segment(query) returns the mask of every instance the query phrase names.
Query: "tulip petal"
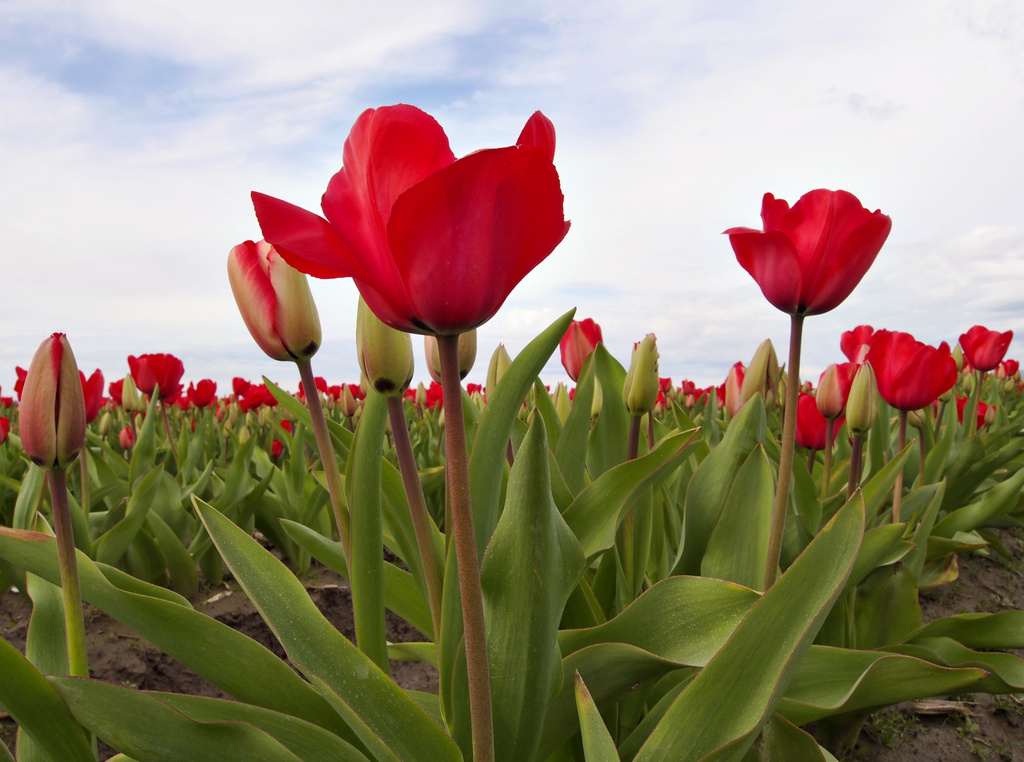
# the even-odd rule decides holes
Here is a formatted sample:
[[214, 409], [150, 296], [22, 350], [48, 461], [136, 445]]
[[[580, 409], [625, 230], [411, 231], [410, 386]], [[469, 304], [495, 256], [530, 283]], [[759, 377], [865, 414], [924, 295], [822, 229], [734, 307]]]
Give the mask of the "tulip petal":
[[810, 300], [811, 306], [805, 314], [819, 314], [830, 311], [843, 302], [860, 282], [873, 263], [891, 230], [891, 218], [876, 212], [859, 226], [848, 232], [831, 255], [821, 257], [819, 265], [805, 284], [805, 293], [813, 295]]
[[492, 317], [518, 282], [552, 252], [567, 232], [559, 178], [544, 149], [537, 147], [510, 147], [476, 152], [435, 173], [399, 197], [393, 209], [388, 232], [395, 263], [402, 274], [414, 313], [431, 332], [442, 334], [469, 331]]
[[543, 148], [548, 156], [548, 160], [553, 162], [555, 150], [555, 131], [552, 123], [541, 111], [536, 111], [527, 122], [515, 144], [520, 147], [533, 146]]
[[257, 192], [251, 192], [252, 202], [264, 237], [292, 267], [311, 276], [321, 278], [350, 277], [364, 273], [358, 261], [328, 222], [317, 215], [288, 202]]
[[745, 228], [733, 228], [727, 231], [738, 262], [756, 281], [768, 301], [779, 310], [792, 314], [798, 312], [802, 306], [800, 300], [802, 289], [802, 269], [799, 254], [785, 234], [777, 231], [762, 232]]

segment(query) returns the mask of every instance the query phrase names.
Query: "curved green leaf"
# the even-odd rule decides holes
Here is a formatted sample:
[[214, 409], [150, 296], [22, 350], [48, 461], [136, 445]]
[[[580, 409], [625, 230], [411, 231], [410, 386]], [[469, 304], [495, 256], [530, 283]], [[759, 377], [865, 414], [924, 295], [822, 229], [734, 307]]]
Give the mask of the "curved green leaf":
[[856, 559], [864, 529], [864, 502], [856, 495], [834, 517], [766, 594], [756, 603], [719, 652], [677, 698], [635, 758], [640, 762], [669, 759], [685, 762], [706, 757], [721, 761], [742, 759], [787, 687], [794, 670], [842, 589]]
[[579, 673], [575, 674], [575, 688], [576, 700], [583, 745], [584, 755], [586, 762], [620, 762], [615, 744], [596, 705]]
[[1024, 660], [1014, 654], [971, 650], [951, 638], [921, 638], [913, 644], [902, 644], [890, 647], [886, 650], [918, 658], [947, 667], [969, 667], [985, 670], [989, 675], [970, 687], [971, 692], [985, 692], [999, 694], [1024, 692]]
[[196, 509], [232, 572], [284, 647], [291, 661], [301, 669], [375, 756], [381, 759], [404, 759], [461, 760], [461, 754], [454, 743], [424, 710], [326, 620], [309, 598], [301, 584], [283, 564], [224, 516], [194, 497]]
[[936, 620], [922, 627], [908, 638], [908, 642], [917, 643], [926, 639], [941, 637], [947, 637], [957, 641], [966, 647], [974, 649], [1017, 649], [1024, 648], [1024, 611], [1006, 611], [992, 614], [979, 613], [955, 615]]

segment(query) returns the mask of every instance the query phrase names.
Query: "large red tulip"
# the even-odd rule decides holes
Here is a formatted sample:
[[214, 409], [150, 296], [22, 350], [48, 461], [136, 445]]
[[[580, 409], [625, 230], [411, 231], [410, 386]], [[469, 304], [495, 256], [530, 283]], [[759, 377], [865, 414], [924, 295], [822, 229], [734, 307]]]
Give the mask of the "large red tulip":
[[957, 370], [947, 343], [943, 342], [936, 348], [919, 342], [911, 334], [881, 330], [875, 333], [867, 359], [874, 371], [880, 395], [892, 407], [905, 411], [918, 410], [929, 405], [953, 386], [957, 377]]
[[577, 381], [586, 360], [603, 339], [601, 328], [593, 319], [587, 318], [581, 321], [573, 320], [560, 342], [560, 352], [562, 365], [571, 379]]
[[846, 191], [818, 189], [804, 194], [791, 209], [787, 202], [766, 192], [762, 205], [763, 230], [739, 227], [726, 230], [739, 263], [757, 282], [768, 301], [779, 310], [792, 315], [813, 315], [831, 311], [845, 300], [867, 272], [891, 230], [891, 219], [877, 210], [872, 213], [864, 208], [856, 197]]
[[167, 400], [173, 397], [181, 391], [183, 387], [180, 382], [184, 372], [182, 361], [173, 355], [161, 353], [155, 354], [145, 354], [138, 357], [128, 356], [128, 362], [131, 374], [139, 391], [151, 396], [158, 386], [161, 400]]
[[321, 202], [326, 219], [289, 203], [256, 192], [251, 195], [263, 234], [295, 268], [319, 278], [352, 277], [367, 304], [382, 321], [402, 331], [437, 335], [463, 333], [482, 324], [495, 314], [513, 288], [556, 247], [569, 229], [563, 213], [563, 197], [553, 161], [555, 141], [552, 123], [538, 111], [530, 118], [515, 146], [478, 151], [456, 160], [443, 130], [432, 117], [409, 104], [367, 110], [358, 118], [345, 143], [342, 169], [331, 179]]
[[79, 371], [80, 381], [82, 385], [85, 402], [86, 420], [87, 423], [92, 422], [97, 416], [103, 402], [103, 396], [105, 380], [101, 371], [97, 368], [92, 375], [87, 378], [82, 371]]
[[1006, 353], [1014, 335], [1012, 331], [1001, 333], [989, 330], [982, 326], [976, 325], [960, 336], [959, 341], [961, 347], [972, 367], [983, 372], [993, 370], [999, 365]]
[[24, 451], [34, 463], [48, 470], [64, 469], [78, 454], [85, 442], [85, 400], [77, 366], [72, 350], [64, 334], [55, 333], [41, 344], [33, 357], [25, 379], [19, 414], [19, 431]]

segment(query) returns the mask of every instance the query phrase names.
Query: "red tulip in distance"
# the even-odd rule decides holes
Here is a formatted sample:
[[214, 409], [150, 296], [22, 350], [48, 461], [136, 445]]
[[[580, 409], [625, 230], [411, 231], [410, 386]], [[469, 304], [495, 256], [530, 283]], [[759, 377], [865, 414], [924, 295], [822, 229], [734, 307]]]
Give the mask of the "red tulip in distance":
[[959, 343], [965, 355], [973, 368], [985, 372], [996, 369], [1004, 357], [1013, 338], [1013, 331], [1002, 333], [990, 330], [977, 324], [959, 337]]
[[576, 383], [586, 360], [603, 339], [601, 328], [593, 319], [588, 318], [581, 321], [573, 320], [560, 342], [560, 352], [562, 364], [570, 378]]
[[289, 203], [256, 192], [251, 195], [263, 234], [295, 268], [319, 278], [352, 277], [371, 310], [384, 322], [402, 331], [429, 334], [458, 334], [474, 329], [494, 315], [514, 287], [556, 247], [568, 230], [558, 175], [553, 164], [555, 141], [552, 123], [538, 111], [531, 117], [514, 146], [477, 151], [456, 161], [444, 131], [432, 117], [411, 105], [399, 105], [363, 111], [345, 142], [343, 168], [331, 179], [321, 202], [326, 219]]
[[196, 385], [190, 382], [187, 392], [187, 398], [195, 407], [200, 408], [206, 407], [212, 404], [216, 399], [216, 394], [217, 384], [209, 379], [202, 379]]
[[874, 329], [869, 325], [862, 325], [841, 334], [840, 348], [849, 361], [858, 365], [862, 363], [866, 357], [869, 350], [874, 333]]
[[875, 333], [867, 359], [874, 371], [880, 395], [891, 406], [902, 411], [919, 410], [929, 405], [953, 386], [957, 377], [957, 370], [947, 343], [943, 342], [936, 348], [919, 342], [911, 334], [881, 330]]
[[85, 402], [86, 422], [89, 423], [95, 420], [102, 405], [105, 380], [101, 371], [97, 368], [92, 375], [87, 378], [82, 371], [79, 371], [80, 381], [82, 385]]
[[157, 354], [145, 354], [138, 357], [128, 356], [128, 362], [131, 374], [139, 391], [151, 396], [158, 386], [161, 400], [169, 400], [184, 388], [180, 382], [184, 372], [183, 364], [181, 360], [170, 354], [159, 353]]
[[779, 310], [792, 315], [813, 315], [831, 311], [845, 300], [867, 272], [891, 230], [891, 219], [879, 211], [869, 212], [850, 192], [819, 189], [805, 194], [793, 206], [769, 193], [765, 194], [762, 205], [763, 230], [739, 227], [726, 230], [739, 263], [757, 282], [768, 301]]
[[55, 333], [41, 344], [33, 357], [25, 379], [19, 414], [19, 431], [24, 451], [34, 463], [49, 471], [64, 470], [75, 458], [85, 443], [85, 400], [74, 355], [64, 333]]

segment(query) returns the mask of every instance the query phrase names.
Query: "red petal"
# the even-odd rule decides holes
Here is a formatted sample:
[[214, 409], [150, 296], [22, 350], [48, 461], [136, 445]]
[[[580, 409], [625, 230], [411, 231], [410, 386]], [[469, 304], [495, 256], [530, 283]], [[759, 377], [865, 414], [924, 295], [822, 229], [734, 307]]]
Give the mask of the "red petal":
[[757, 282], [767, 300], [778, 309], [789, 314], [795, 314], [801, 306], [800, 301], [802, 282], [802, 271], [800, 259], [790, 240], [783, 233], [776, 231], [763, 232], [740, 228], [733, 228], [736, 232], [730, 233], [730, 241], [739, 263]]
[[521, 147], [532, 146], [544, 148], [549, 160], [553, 162], [555, 150], [555, 130], [552, 122], [544, 115], [540, 111], [536, 111], [529, 119], [517, 140], [516, 145]]
[[567, 231], [558, 176], [544, 149], [511, 147], [476, 152], [437, 172], [402, 195], [395, 204], [388, 231], [395, 262], [403, 278], [415, 316], [433, 333], [453, 333], [471, 330], [493, 316], [515, 285], [556, 247]]
[[286, 261], [300, 271], [318, 278], [349, 277], [363, 273], [359, 263], [328, 222], [317, 215], [293, 204], [256, 192], [252, 192], [252, 201], [264, 238], [273, 245]]

